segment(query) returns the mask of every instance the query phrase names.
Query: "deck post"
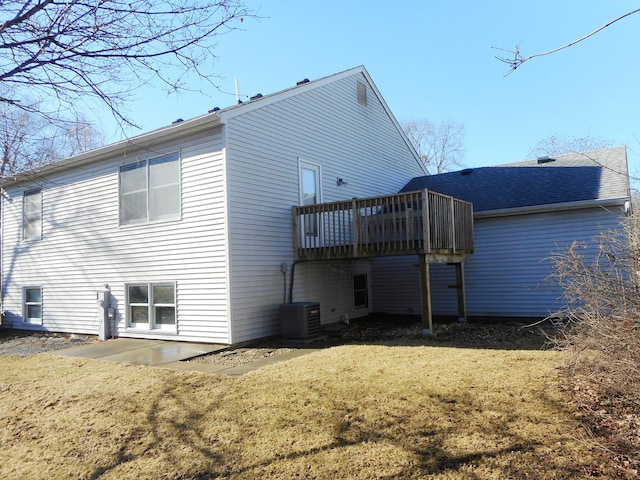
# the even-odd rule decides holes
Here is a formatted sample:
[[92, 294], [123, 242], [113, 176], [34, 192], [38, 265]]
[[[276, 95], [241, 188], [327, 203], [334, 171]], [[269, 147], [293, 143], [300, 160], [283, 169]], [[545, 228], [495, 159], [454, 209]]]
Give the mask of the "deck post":
[[466, 296], [465, 292], [464, 269], [464, 263], [455, 263], [456, 277], [456, 286], [458, 309], [458, 321], [461, 323], [466, 323], [467, 319], [467, 315]]
[[454, 197], [450, 197], [450, 201], [451, 207], [450, 205], [451, 225], [451, 239], [452, 253], [455, 253], [457, 251], [456, 240], [456, 226], [455, 205], [455, 201]]
[[430, 224], [429, 220], [430, 216], [429, 207], [429, 193], [428, 189], [423, 189], [422, 194], [422, 225], [423, 231], [422, 233], [424, 245], [423, 249], [424, 253], [430, 253], [431, 248], [430, 247], [431, 244], [430, 239]]
[[360, 210], [358, 206], [357, 198], [353, 197], [352, 200], [353, 231], [353, 257], [358, 259], [359, 251], [359, 246], [361, 234], [360, 232], [361, 226], [361, 221]]
[[419, 257], [420, 277], [421, 291], [422, 323], [423, 334], [428, 335], [433, 334], [432, 314], [431, 307], [430, 275], [429, 262], [428, 264], [425, 254], [420, 254]]

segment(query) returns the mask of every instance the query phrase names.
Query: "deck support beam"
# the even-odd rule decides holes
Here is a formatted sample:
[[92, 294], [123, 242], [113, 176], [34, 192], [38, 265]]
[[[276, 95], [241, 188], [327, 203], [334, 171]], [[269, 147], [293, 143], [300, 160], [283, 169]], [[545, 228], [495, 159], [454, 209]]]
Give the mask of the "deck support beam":
[[432, 312], [431, 307], [430, 271], [429, 265], [425, 254], [420, 254], [419, 257], [420, 282], [421, 288], [422, 327], [424, 335], [429, 335], [433, 334]]

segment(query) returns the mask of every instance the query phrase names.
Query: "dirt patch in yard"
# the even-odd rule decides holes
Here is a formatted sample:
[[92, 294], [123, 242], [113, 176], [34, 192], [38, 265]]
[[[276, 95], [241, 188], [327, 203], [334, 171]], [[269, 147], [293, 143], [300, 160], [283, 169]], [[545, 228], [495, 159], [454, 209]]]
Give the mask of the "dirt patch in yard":
[[303, 343], [284, 339], [263, 340], [241, 348], [232, 348], [187, 360], [191, 362], [213, 364], [232, 367], [282, 355], [298, 349], [320, 349], [343, 345], [366, 344], [396, 346], [433, 346], [514, 350], [539, 350], [548, 346], [550, 337], [555, 334], [555, 330], [548, 325], [529, 325], [517, 323], [463, 323], [453, 322], [435, 324], [435, 335], [427, 336], [422, 333], [422, 324], [414, 318], [390, 317], [369, 317], [353, 321], [349, 324], [326, 325], [322, 337], [316, 341]]
[[[374, 316], [352, 321], [349, 325], [339, 324], [326, 326], [322, 338], [315, 342], [305, 343], [280, 339], [262, 340], [239, 348], [235, 347], [187, 360], [193, 362], [211, 364], [233, 367], [275, 357], [300, 349], [319, 349], [348, 344], [408, 345], [450, 346], [465, 348], [481, 348], [515, 350], [535, 350], [544, 348], [548, 341], [548, 337], [554, 334], [554, 330], [546, 326], [509, 323], [436, 323], [434, 336], [423, 336], [421, 323], [414, 318], [383, 316]], [[79, 345], [98, 341], [95, 336], [21, 331], [0, 328], [0, 354], [8, 354], [24, 356], [64, 349]]]
[[0, 329], [0, 354], [7, 354], [21, 356], [26, 356], [69, 348], [75, 346], [97, 341], [96, 337], [83, 335], [77, 335], [20, 331], [4, 329]]

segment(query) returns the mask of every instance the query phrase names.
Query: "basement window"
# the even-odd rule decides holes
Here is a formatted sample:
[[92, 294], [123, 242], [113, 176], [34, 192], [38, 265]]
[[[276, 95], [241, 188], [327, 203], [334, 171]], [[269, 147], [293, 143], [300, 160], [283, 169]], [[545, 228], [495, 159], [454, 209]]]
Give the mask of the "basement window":
[[175, 333], [176, 327], [176, 287], [175, 283], [144, 283], [140, 284], [132, 284], [127, 286], [127, 326], [132, 329], [153, 330], [170, 331]]
[[120, 191], [119, 195], [120, 207], [120, 225], [127, 225], [158, 221], [179, 219], [181, 214], [180, 159], [178, 151], [161, 156], [122, 166], [120, 170]]
[[35, 190], [33, 191], [25, 192], [23, 196], [22, 225], [22, 236], [23, 240], [27, 241], [40, 239], [42, 236], [42, 194], [41, 190]]
[[38, 286], [23, 287], [23, 316], [24, 322], [42, 325], [42, 287]]
[[369, 304], [368, 279], [366, 274], [358, 274], [353, 276], [354, 305], [356, 310], [368, 308]]

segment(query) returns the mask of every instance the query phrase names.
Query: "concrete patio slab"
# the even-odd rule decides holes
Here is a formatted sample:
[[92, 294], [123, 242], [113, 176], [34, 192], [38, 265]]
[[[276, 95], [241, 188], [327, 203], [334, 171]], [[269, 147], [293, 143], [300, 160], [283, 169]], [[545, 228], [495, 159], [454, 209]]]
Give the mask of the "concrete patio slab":
[[138, 339], [120, 338], [70, 348], [54, 352], [55, 355], [63, 356], [105, 360], [137, 365], [162, 366], [197, 356], [228, 348], [228, 345], [178, 342]]
[[191, 358], [229, 348], [229, 345], [194, 343], [141, 339], [120, 338], [99, 342], [91, 343], [56, 351], [51, 353], [58, 356], [105, 360], [129, 364], [151, 366], [183, 371], [189, 371], [238, 377], [266, 366], [275, 364], [320, 350], [316, 348], [301, 348], [279, 355], [232, 367], [223, 365], [183, 361]]

